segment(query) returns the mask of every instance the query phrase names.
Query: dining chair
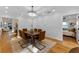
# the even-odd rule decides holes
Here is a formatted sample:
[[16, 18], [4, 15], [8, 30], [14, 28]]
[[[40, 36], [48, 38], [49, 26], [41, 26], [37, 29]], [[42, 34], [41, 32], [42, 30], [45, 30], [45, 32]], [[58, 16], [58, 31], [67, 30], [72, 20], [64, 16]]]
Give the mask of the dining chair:
[[39, 35], [39, 41], [40, 41], [44, 40], [45, 36], [45, 31], [41, 31]]
[[26, 32], [24, 32], [25, 35], [27, 39], [30, 39], [32, 37]]
[[42, 30], [43, 29], [38, 29], [38, 32], [41, 32]]
[[35, 28], [34, 31], [35, 32], [39, 31]]
[[22, 32], [22, 37], [26, 42], [27, 40], [27, 44], [31, 38], [31, 36], [25, 32]]
[[[36, 42], [36, 47], [40, 50], [44, 49], [46, 47], [43, 43], [42, 40], [46, 39], [45, 38], [45, 31], [41, 31], [39, 34], [39, 36], [37, 40], [34, 41], [36, 41], [35, 44]], [[40, 46], [40, 47], [39, 48], [39, 46]]]
[[28, 43], [28, 41], [25, 35], [24, 31], [20, 30], [19, 29], [20, 35], [22, 39], [23, 40], [19, 41], [18, 42], [22, 48], [25, 48], [27, 43]]
[[27, 31], [27, 28], [23, 28], [23, 31]]

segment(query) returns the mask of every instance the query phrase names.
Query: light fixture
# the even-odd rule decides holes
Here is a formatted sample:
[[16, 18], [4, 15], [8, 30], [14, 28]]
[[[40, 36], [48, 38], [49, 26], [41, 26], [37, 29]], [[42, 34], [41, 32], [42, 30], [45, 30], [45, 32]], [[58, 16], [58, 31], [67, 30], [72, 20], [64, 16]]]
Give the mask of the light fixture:
[[28, 15], [32, 17], [38, 16], [37, 15], [37, 14], [33, 12], [29, 12]]
[[[54, 13], [56, 10], [54, 8], [39, 9], [39, 10], [36, 10], [36, 9], [34, 10], [34, 6], [31, 6], [31, 10], [27, 12], [28, 16], [30, 16], [30, 17], [37, 17], [37, 16], [46, 16], [51, 14]], [[43, 12], [40, 12], [40, 10], [42, 11], [43, 10]], [[36, 8], [36, 7], [35, 8]]]
[[32, 17], [34, 17], [38, 15], [36, 13], [33, 9], [34, 5], [33, 7], [32, 5], [32, 10], [28, 12], [28, 15]]

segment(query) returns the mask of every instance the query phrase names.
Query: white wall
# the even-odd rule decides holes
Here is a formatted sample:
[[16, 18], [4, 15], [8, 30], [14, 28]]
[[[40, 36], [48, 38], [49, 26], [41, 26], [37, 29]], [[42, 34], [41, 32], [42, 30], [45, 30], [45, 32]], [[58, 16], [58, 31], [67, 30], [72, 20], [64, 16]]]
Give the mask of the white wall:
[[[38, 18], [34, 19], [34, 27], [39, 28], [41, 28], [46, 31], [46, 36], [57, 39], [58, 40], [62, 41], [63, 40], [62, 35], [63, 34], [62, 29], [62, 19], [60, 14], [56, 13], [51, 16], [48, 16], [40, 18]], [[19, 21], [20, 22], [19, 25], [20, 25], [19, 28], [26, 28], [24, 27], [30, 28], [31, 26], [29, 20], [32, 20], [30, 19], [24, 19], [20, 18]]]
[[60, 14], [56, 13], [51, 16], [47, 16], [44, 18], [34, 19], [37, 21], [33, 24], [37, 26], [34, 27], [41, 28], [44, 30], [46, 30], [46, 36], [57, 39], [58, 40], [62, 41], [63, 40], [62, 33], [63, 35], [62, 26], [62, 16]]
[[26, 28], [30, 29], [31, 28], [31, 24], [30, 20], [32, 19], [25, 19], [21, 17], [17, 19], [19, 19], [19, 29]]

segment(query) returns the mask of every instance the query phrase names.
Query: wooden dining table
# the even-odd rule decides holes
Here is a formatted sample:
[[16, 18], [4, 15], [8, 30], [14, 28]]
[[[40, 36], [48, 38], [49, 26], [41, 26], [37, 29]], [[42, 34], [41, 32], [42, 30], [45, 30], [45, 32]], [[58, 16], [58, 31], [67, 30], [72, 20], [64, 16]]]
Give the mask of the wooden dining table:
[[[41, 50], [46, 47], [44, 45], [40, 43], [38, 35], [39, 37], [40, 33], [41, 32], [36, 32], [26, 31], [24, 32], [32, 38], [28, 40], [30, 40], [30, 45], [31, 43], [32, 47], [35, 47], [39, 49], [40, 50]], [[36, 37], [37, 37], [37, 38], [36, 39]]]
[[36, 41], [35, 36], [39, 35], [39, 32], [35, 32], [25, 31], [25, 33], [26, 33], [31, 37], [30, 42], [34, 47], [35, 45], [35, 39]]

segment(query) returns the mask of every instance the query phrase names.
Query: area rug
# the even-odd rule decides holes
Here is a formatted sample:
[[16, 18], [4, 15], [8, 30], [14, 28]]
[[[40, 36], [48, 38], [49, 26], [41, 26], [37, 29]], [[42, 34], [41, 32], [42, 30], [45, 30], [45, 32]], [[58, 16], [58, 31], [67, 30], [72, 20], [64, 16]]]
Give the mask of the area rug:
[[[23, 49], [20, 53], [26, 53], [26, 49], [27, 51], [28, 49], [27, 54], [29, 50], [29, 53], [48, 53], [49, 49], [54, 45], [50, 45], [50, 43], [44, 43], [46, 42], [42, 43], [45, 47], [42, 49], [41, 50], [36, 47], [32, 47], [32, 45], [29, 46]], [[43, 47], [39, 45], [38, 45], [38, 47]]]
[[53, 47], [55, 45], [51, 43], [53, 42], [50, 41], [50, 42], [46, 39], [41, 43], [45, 46], [44, 49], [43, 47], [44, 46], [42, 46], [38, 44], [36, 45], [39, 47], [43, 48], [43, 49], [41, 50], [40, 50], [36, 47], [32, 47], [31, 45], [27, 47], [23, 48], [21, 48], [20, 44], [17, 42], [21, 40], [21, 38], [12, 38], [11, 42], [14, 54], [15, 53], [48, 53], [49, 49]]

